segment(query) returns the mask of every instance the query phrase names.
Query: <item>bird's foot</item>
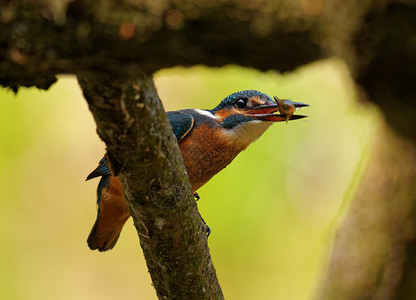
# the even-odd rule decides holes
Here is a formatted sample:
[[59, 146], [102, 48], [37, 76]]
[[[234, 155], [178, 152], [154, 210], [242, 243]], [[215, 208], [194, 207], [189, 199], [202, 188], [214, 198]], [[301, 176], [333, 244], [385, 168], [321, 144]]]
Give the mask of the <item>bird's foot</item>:
[[201, 218], [206, 228], [205, 227], [207, 237], [209, 237], [210, 233], [211, 235], [211, 230], [209, 226], [207, 225], [205, 221], [202, 217], [201, 215]]
[[197, 192], [193, 191], [193, 195], [196, 202], [197, 201], [201, 198], [200, 197]]

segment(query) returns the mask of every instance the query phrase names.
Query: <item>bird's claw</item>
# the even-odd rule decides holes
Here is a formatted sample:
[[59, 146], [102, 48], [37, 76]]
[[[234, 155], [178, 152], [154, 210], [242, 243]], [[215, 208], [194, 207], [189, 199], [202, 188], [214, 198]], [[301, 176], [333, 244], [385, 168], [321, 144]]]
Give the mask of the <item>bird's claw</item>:
[[197, 201], [201, 198], [200, 197], [197, 192], [193, 191], [193, 195], [196, 202]]
[[206, 233], [207, 237], [209, 237], [211, 233], [211, 231], [210, 227], [206, 224], [205, 223], [206, 229]]
[[201, 215], [201, 220], [202, 220], [205, 226], [206, 234], [208, 238], [211, 233], [211, 230], [209, 226], [207, 225], [205, 221], [202, 217]]

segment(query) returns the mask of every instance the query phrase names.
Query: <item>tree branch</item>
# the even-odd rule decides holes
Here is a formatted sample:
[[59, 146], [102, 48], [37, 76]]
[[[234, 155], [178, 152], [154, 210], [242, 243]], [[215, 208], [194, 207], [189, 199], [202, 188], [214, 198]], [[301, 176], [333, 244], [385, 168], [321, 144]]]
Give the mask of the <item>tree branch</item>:
[[207, 243], [206, 228], [198, 211], [177, 143], [150, 76], [141, 76], [137, 78], [112, 78], [95, 74], [79, 75], [79, 81], [97, 125], [98, 133], [106, 144], [110, 168], [120, 178], [146, 260], [153, 283], [159, 299], [223, 299], [222, 293], [210, 255]]
[[[0, 58], [0, 85], [14, 87], [36, 85], [41, 88], [47, 88], [53, 81], [53, 74], [64, 73], [77, 73], [85, 69], [106, 71], [122, 77], [128, 75], [138, 75], [141, 71], [150, 74], [160, 69], [179, 65], [188, 66], [199, 64], [210, 66], [222, 66], [228, 64], [235, 64], [252, 67], [262, 70], [276, 69], [282, 71], [291, 70], [297, 66], [328, 56], [322, 52], [314, 33], [317, 29], [316, 18], [300, 13], [300, 4], [295, 1], [291, 4], [280, 1], [268, 1], [266, 10], [260, 5], [246, 6], [237, 1], [212, 0], [208, 2], [200, 1], [144, 1], [136, 4], [132, 1], [123, 0], [79, 1], [58, 0], [54, 1], [23, 1], [15, 0], [0, 6], [0, 27]], [[65, 1], [68, 5], [56, 5]]]

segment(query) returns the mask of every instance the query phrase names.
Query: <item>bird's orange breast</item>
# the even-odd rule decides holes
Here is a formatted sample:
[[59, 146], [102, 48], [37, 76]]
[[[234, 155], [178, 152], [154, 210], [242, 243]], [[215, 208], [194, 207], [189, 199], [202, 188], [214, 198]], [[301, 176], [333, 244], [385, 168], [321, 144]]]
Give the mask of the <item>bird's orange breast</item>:
[[211, 128], [205, 124], [202, 124], [196, 128], [193, 128], [189, 134], [178, 144], [181, 151], [184, 162], [192, 187], [195, 192], [198, 189], [208, 181], [216, 174], [227, 166], [244, 148], [240, 146], [234, 145], [229, 143], [222, 132], [217, 128]]

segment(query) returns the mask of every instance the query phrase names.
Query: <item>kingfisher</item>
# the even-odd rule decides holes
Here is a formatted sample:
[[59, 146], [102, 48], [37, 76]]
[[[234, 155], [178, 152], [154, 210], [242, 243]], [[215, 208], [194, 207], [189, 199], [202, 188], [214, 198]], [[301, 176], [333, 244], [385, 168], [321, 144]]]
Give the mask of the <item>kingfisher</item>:
[[[206, 183], [216, 174], [230, 164], [235, 157], [263, 134], [273, 123], [304, 118], [304, 115], [294, 115], [292, 110], [288, 116], [281, 109], [279, 114], [273, 114], [279, 111], [279, 100], [274, 101], [270, 96], [255, 90], [244, 90], [232, 94], [223, 99], [214, 109], [189, 109], [167, 112], [168, 118], [179, 146], [194, 195], [198, 189]], [[114, 247], [120, 235], [121, 230], [130, 216], [128, 205], [124, 197], [122, 184], [118, 178], [112, 175], [106, 163], [106, 159], [102, 157], [97, 168], [89, 174], [86, 180], [101, 176], [97, 191], [97, 217], [86, 242], [91, 250], [107, 251]], [[303, 103], [291, 102], [296, 109], [309, 105]]]

